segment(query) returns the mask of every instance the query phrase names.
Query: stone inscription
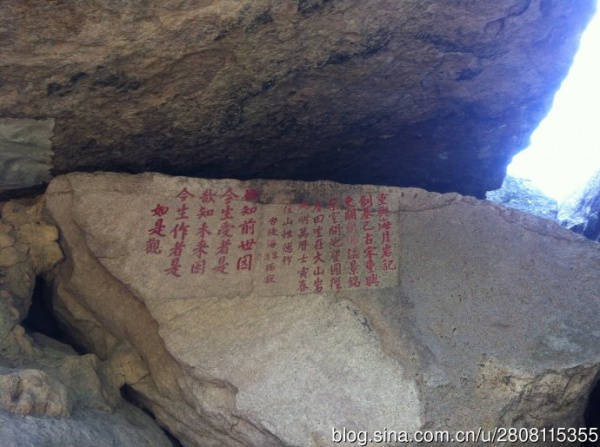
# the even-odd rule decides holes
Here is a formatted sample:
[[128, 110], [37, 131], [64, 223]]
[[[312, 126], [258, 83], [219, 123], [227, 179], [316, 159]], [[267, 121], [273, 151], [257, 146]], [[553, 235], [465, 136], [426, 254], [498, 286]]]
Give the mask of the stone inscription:
[[397, 285], [398, 256], [394, 241], [394, 220], [390, 218], [387, 193], [368, 193], [338, 198], [324, 198], [323, 202], [282, 205], [278, 204], [266, 205], [259, 204], [260, 191], [252, 189], [238, 190], [230, 187], [220, 190], [208, 188], [196, 192], [183, 188], [172, 199], [159, 201], [148, 212], [148, 225], [145, 231], [144, 255], [164, 259], [164, 265], [159, 273], [171, 279], [195, 278], [199, 281], [222, 280], [230, 275], [251, 275], [259, 292], [280, 294], [317, 293], [347, 289], [376, 288]]

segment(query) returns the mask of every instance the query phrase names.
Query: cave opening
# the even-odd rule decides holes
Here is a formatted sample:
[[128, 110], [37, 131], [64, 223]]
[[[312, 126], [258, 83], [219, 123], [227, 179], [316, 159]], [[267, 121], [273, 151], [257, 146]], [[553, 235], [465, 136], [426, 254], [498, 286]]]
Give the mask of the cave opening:
[[37, 332], [67, 344], [69, 344], [65, 339], [65, 333], [60, 329], [60, 325], [56, 318], [52, 309], [52, 300], [50, 287], [41, 277], [37, 277], [32, 295], [30, 308], [26, 317], [21, 323], [28, 332]]
[[560, 203], [575, 191], [581, 188], [600, 168], [600, 153], [597, 149], [597, 143], [600, 139], [600, 129], [596, 105], [600, 102], [600, 88], [598, 84], [600, 77], [600, 54], [597, 49], [600, 45], [600, 19], [596, 13], [582, 35], [579, 48], [568, 74], [555, 96], [551, 109], [531, 137], [531, 145], [515, 156], [507, 171], [510, 176], [529, 180], [547, 196]]
[[[590, 394], [584, 413], [584, 424], [588, 429], [593, 428], [600, 429], [600, 376], [599, 376]], [[588, 441], [581, 444], [583, 446], [589, 446], [598, 445], [598, 442], [594, 442]]]

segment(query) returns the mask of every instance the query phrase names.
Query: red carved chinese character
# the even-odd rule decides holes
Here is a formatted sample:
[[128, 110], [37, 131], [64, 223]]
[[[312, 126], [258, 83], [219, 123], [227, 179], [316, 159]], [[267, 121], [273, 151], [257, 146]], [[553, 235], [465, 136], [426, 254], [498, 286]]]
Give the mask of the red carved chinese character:
[[307, 227], [301, 227], [299, 230], [298, 237], [300, 238], [304, 238], [304, 239], [309, 237], [309, 235]]
[[383, 221], [379, 223], [379, 229], [386, 230], [390, 230], [391, 228], [391, 222], [389, 221]]
[[184, 187], [180, 193], [175, 197], [179, 198], [182, 202], [185, 202], [188, 198], [193, 197], [195, 197], [195, 195], [194, 195], [188, 191], [186, 187]]
[[259, 191], [254, 189], [246, 189], [244, 195], [243, 200], [253, 202], [258, 202], [259, 198]]
[[361, 283], [360, 279], [356, 276], [351, 276], [353, 277], [349, 277], [348, 282], [348, 286], [351, 288], [356, 288], [360, 287]]
[[390, 243], [390, 232], [388, 231], [383, 231], [381, 234], [381, 240], [382, 244], [386, 243]]
[[358, 248], [351, 248], [347, 250], [347, 259], [349, 260], [358, 259], [359, 257], [359, 253]]
[[194, 249], [193, 248], [193, 252], [199, 259], [208, 254], [208, 250], [207, 250], [209, 247], [207, 243], [204, 239], [201, 239], [196, 245]]
[[352, 196], [347, 196], [344, 200], [344, 205], [345, 203], [346, 207], [352, 208], [356, 206], [353, 202], [353, 200], [354, 200]]
[[322, 210], [322, 206], [320, 202], [316, 202], [314, 205], [313, 210], [313, 212], [320, 212]]
[[271, 255], [271, 259], [276, 260], [279, 258], [279, 254], [276, 252], [272, 252]]
[[285, 221], [283, 222], [283, 226], [288, 226], [293, 224], [293, 220], [288, 217], [287, 217]]
[[188, 207], [184, 202], [181, 207], [177, 209], [178, 215], [176, 219], [176, 220], [187, 219], [190, 217], [187, 214]]
[[267, 232], [267, 235], [271, 236], [275, 236], [279, 234], [277, 228], [269, 228]]
[[387, 205], [388, 196], [389, 195], [385, 193], [381, 193], [377, 195], [378, 205], [383, 206]]
[[239, 247], [240, 248], [245, 251], [249, 251], [253, 249], [254, 245], [258, 242], [253, 238], [245, 240], [244, 240], [240, 242]]
[[340, 262], [341, 250], [337, 249], [335, 249], [331, 251], [332, 262]]
[[367, 220], [363, 222], [363, 231], [370, 231], [374, 230], [374, 228], [370, 222], [371, 221]]
[[309, 217], [308, 215], [303, 215], [298, 218], [299, 223], [306, 225], [308, 225]]
[[233, 219], [233, 208], [228, 204], [226, 204], [226, 207], [220, 210], [221, 212], [221, 220], [229, 220]]
[[283, 230], [282, 234], [282, 238], [292, 238], [293, 236], [293, 231], [290, 229], [285, 229], [287, 230]]
[[285, 205], [283, 213], [286, 214], [293, 214], [293, 208], [289, 205]]
[[265, 268], [265, 271], [270, 272], [272, 272], [276, 270], [276, 267], [274, 263], [269, 263], [271, 264], [267, 264]]
[[377, 274], [372, 272], [365, 278], [366, 285], [369, 287], [374, 286], [379, 286], [379, 278]]
[[313, 229], [313, 233], [314, 233], [316, 238], [320, 238], [324, 236], [322, 235], [323, 231], [323, 227], [322, 226], [318, 226], [314, 228]]
[[338, 217], [339, 213], [333, 212], [330, 215], [331, 222], [334, 224], [338, 224]]
[[332, 199], [328, 201], [328, 206], [331, 211], [334, 211], [338, 209], [337, 201], [336, 199]]
[[330, 247], [335, 248], [343, 247], [341, 246], [343, 245], [341, 239], [337, 239], [337, 238], [335, 239], [331, 239], [329, 243]]
[[337, 262], [330, 266], [330, 271], [332, 276], [338, 276], [342, 274], [342, 268], [341, 263]]
[[196, 234], [200, 236], [201, 238], [205, 238], [207, 234], [208, 235], [211, 235], [212, 233], [208, 228], [208, 224], [205, 222], [203, 222], [201, 226], [198, 230]]
[[364, 243], [368, 245], [374, 244], [373, 243], [374, 239], [372, 233], [366, 233], [364, 237]]
[[307, 277], [309, 270], [307, 267], [302, 267], [298, 272], [299, 276], [302, 278], [307, 278]]
[[341, 278], [339, 277], [332, 277], [330, 282], [330, 286], [332, 290], [341, 290], [342, 288], [341, 282]]
[[371, 259], [377, 255], [377, 252], [375, 251], [377, 247], [373, 246], [367, 246], [363, 251], [364, 254], [366, 258]]
[[302, 263], [306, 263], [308, 260], [308, 256], [305, 254], [303, 254], [302, 257], [301, 257], [297, 260]]
[[223, 236], [221, 237], [229, 238], [233, 237], [232, 230], [236, 227], [228, 221], [224, 221], [221, 225], [218, 231], [218, 235]]
[[202, 194], [200, 197], [200, 201], [203, 203], [215, 203], [216, 194], [214, 193], [212, 189], [206, 189]]
[[293, 243], [291, 242], [287, 242], [283, 244], [282, 247], [283, 252], [288, 253], [292, 253], [293, 249]]
[[150, 238], [146, 243], [146, 254], [159, 254], [163, 252], [160, 249], [160, 240], [155, 238]]
[[341, 234], [341, 226], [340, 224], [336, 224], [329, 227], [329, 231], [328, 232], [330, 236], [340, 236]]
[[206, 260], [198, 260], [191, 265], [191, 269], [190, 270], [192, 274], [197, 274], [202, 275], [205, 273], [206, 265]]
[[389, 218], [389, 211], [387, 207], [380, 207], [378, 210], [378, 217], [380, 220], [384, 220], [388, 218]]
[[239, 198], [239, 196], [233, 191], [231, 187], [229, 187], [225, 193], [221, 196], [220, 197], [225, 199], [225, 203], [228, 205], [235, 199]]
[[253, 256], [252, 254], [248, 254], [238, 258], [236, 266], [237, 270], [248, 270], [248, 271], [252, 270], [252, 266]]
[[308, 247], [308, 241], [306, 240], [300, 240], [298, 244], [298, 249], [301, 251], [306, 251]]
[[310, 208], [310, 204], [306, 202], [302, 202], [299, 204], [299, 208], [302, 209], [308, 209]]
[[365, 220], [369, 220], [372, 216], [371, 210], [368, 208], [364, 208], [362, 211], [362, 219]]
[[272, 249], [276, 248], [277, 246], [277, 242], [274, 240], [270, 240], [267, 242], [267, 246]]
[[374, 272], [375, 270], [375, 262], [371, 259], [369, 258], [365, 265], [367, 271], [370, 272]]
[[190, 226], [184, 222], [180, 222], [182, 223], [175, 225], [175, 227], [171, 230], [171, 234], [172, 234], [174, 239], [179, 239], [184, 240], [188, 233]]
[[291, 265], [292, 260], [292, 256], [287, 255], [282, 257], [282, 264], [287, 266]]
[[164, 230], [166, 226], [163, 222], [163, 221], [162, 217], [155, 222], [155, 224], [154, 228], [149, 229], [148, 231], [151, 235], [155, 234], [162, 237], [165, 237]]
[[252, 207], [244, 206], [242, 210], [242, 215], [250, 215], [256, 213], [257, 209], [257, 207], [256, 206]]
[[218, 258], [218, 264], [211, 270], [217, 273], [226, 274], [228, 274], [227, 269], [229, 264], [230, 263], [226, 262], [226, 258], [227, 257], [223, 256]]
[[322, 275], [326, 272], [325, 271], [321, 266], [317, 266], [317, 268], [313, 271], [313, 275], [318, 276]]
[[323, 290], [323, 280], [320, 278], [316, 278], [314, 281], [313, 286], [314, 284], [314, 292], [317, 293], [321, 293]]
[[304, 292], [308, 290], [309, 290], [309, 288], [306, 283], [306, 280], [300, 280], [298, 289], [300, 292]]
[[345, 211], [344, 215], [344, 219], [347, 221], [352, 220], [357, 220], [356, 209], [349, 209]]
[[265, 276], [263, 281], [268, 284], [269, 283], [276, 283], [275, 276], [276, 275], [270, 274]]
[[218, 248], [217, 249], [217, 254], [220, 255], [227, 255], [228, 253], [229, 248], [231, 245], [231, 239], [222, 239]]
[[159, 204], [157, 204], [155, 208], [152, 210], [151, 211], [153, 216], [161, 217], [167, 214], [169, 208], [170, 207]]
[[358, 265], [356, 260], [352, 260], [349, 267], [351, 275], [357, 275], [358, 271]]
[[169, 256], [176, 257], [178, 258], [182, 256], [183, 250], [185, 248], [185, 244], [182, 239], [181, 241], [177, 241], [173, 247], [171, 249], [169, 253]]
[[323, 214], [322, 214], [315, 216], [313, 219], [313, 221], [315, 224], [324, 222], [325, 215]]
[[370, 194], [362, 196], [361, 196], [359, 200], [360, 206], [363, 208], [369, 208], [373, 206], [373, 202], [372, 195]]
[[163, 270], [169, 275], [175, 276], [176, 277], [180, 277], [179, 271], [181, 267], [181, 265], [179, 261], [179, 258], [175, 258], [171, 259], [171, 267]]
[[204, 208], [206, 207], [200, 207], [199, 211], [198, 212], [197, 217], [201, 219], [202, 218], [209, 217], [213, 215], [214, 215], [214, 209]]
[[247, 234], [253, 235], [255, 232], [255, 227], [256, 221], [253, 219], [247, 219], [240, 225], [241, 231], [243, 235], [249, 235]]
[[278, 218], [276, 217], [271, 217], [268, 221], [269, 224], [273, 226], [277, 224], [278, 220]]
[[392, 246], [389, 244], [387, 244], [382, 247], [382, 258], [388, 258], [393, 257]]
[[314, 249], [317, 250], [322, 250], [324, 247], [323, 239], [316, 239], [314, 245]]
[[313, 259], [314, 259], [313, 264], [320, 263], [324, 263], [324, 261], [322, 257], [322, 253], [317, 251], [316, 254]]
[[382, 262], [382, 266], [384, 271], [395, 270], [397, 269], [393, 259], [384, 259]]

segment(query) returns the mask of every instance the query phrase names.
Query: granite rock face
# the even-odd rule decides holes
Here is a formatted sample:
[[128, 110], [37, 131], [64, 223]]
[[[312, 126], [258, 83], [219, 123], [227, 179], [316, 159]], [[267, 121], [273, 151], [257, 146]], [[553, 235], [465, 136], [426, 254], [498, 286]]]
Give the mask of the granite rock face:
[[542, 217], [554, 220], [557, 220], [558, 205], [556, 200], [549, 198], [540, 190], [532, 184], [530, 180], [507, 175], [500, 189], [487, 192], [486, 199], [497, 203]]
[[561, 224], [575, 232], [583, 235], [589, 239], [600, 242], [600, 171], [589, 180], [585, 186], [565, 200], [561, 205], [558, 212], [558, 219]]
[[[530, 134], [548, 110], [554, 94], [571, 63], [580, 36], [595, 7], [595, 1], [503, 0], [491, 2], [419, 0], [204, 0], [159, 2], [61, 2], [6, 0], [0, 4], [0, 35], [4, 43], [0, 65], [0, 118], [55, 120], [52, 144], [54, 173], [101, 170], [132, 172], [152, 171], [215, 178], [274, 178], [413, 186], [442, 192], [453, 191], [483, 197], [486, 191], [500, 187], [510, 157], [527, 145]], [[30, 158], [24, 153], [20, 174], [17, 157], [10, 179], [0, 179], [4, 184], [21, 175], [28, 180]]]
[[417, 189], [342, 185], [328, 182], [220, 181], [146, 174], [135, 176], [97, 173], [64, 175], [53, 180], [46, 194], [46, 217], [59, 228], [66, 260], [57, 271], [53, 284], [56, 314], [83, 346], [104, 361], [119, 364], [117, 346], [126, 346], [139, 355], [139, 365], [146, 373], [121, 376], [136, 400], [147, 408], [186, 446], [331, 446], [333, 429], [342, 430], [492, 429], [498, 426], [580, 426], [587, 396], [597, 379], [600, 366], [600, 333], [596, 319], [600, 309], [600, 247], [551, 221], [456, 194], [441, 195]]
[[145, 370], [137, 354], [123, 344], [116, 347], [110, 361], [102, 361], [94, 354], [80, 355], [69, 346], [41, 334], [26, 330], [22, 324], [30, 308], [35, 279], [39, 275], [51, 276], [51, 270], [63, 258], [58, 242], [58, 229], [43, 222], [41, 214], [44, 204], [42, 199], [35, 202], [14, 202], [2, 204], [0, 226], [0, 442], [3, 447], [43, 446], [47, 447], [92, 445], [106, 447], [129, 445], [133, 447], [170, 447], [171, 443], [157, 425], [139, 409], [123, 401], [118, 390], [126, 380], [135, 381], [135, 376], [144, 376]]

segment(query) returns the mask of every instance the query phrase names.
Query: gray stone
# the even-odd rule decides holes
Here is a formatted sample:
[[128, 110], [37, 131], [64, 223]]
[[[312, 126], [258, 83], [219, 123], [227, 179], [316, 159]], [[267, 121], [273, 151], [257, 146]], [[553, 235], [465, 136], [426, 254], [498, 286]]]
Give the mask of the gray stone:
[[39, 120], [27, 119], [0, 119], [0, 190], [24, 188], [50, 181], [51, 158], [53, 154], [51, 147], [51, 139], [54, 126], [54, 119]]
[[600, 241], [600, 170], [580, 189], [576, 191], [561, 204], [558, 213], [558, 219], [561, 225], [594, 241]]
[[594, 12], [596, 1], [504, 0], [489, 1], [385, 0], [176, 0], [161, 2], [62, 2], [5, 0], [0, 3], [0, 26], [3, 42], [0, 87], [0, 117], [55, 119], [53, 173], [103, 170], [133, 172], [158, 171], [171, 174], [216, 178], [264, 178], [317, 180], [421, 187], [442, 192], [455, 191], [484, 198], [485, 191], [499, 188], [512, 155], [528, 145], [529, 136], [547, 112], [575, 54], [582, 31]]
[[526, 212], [542, 217], [554, 220], [557, 218], [558, 206], [556, 200], [549, 198], [538, 188], [533, 185], [530, 180], [507, 175], [500, 189], [487, 192], [486, 196], [487, 200]]
[[135, 399], [187, 446], [331, 446], [332, 429], [368, 430], [465, 429], [513, 427], [581, 426], [585, 403], [599, 372], [600, 247], [560, 227], [557, 223], [487, 202], [454, 194], [441, 195], [417, 189], [313, 183], [207, 180], [147, 174], [136, 176], [101, 174], [70, 174], [52, 180], [46, 196], [48, 218], [59, 227], [66, 256], [54, 279], [57, 316], [89, 349], [108, 362], [118, 342], [135, 349], [148, 374], [128, 384]]

